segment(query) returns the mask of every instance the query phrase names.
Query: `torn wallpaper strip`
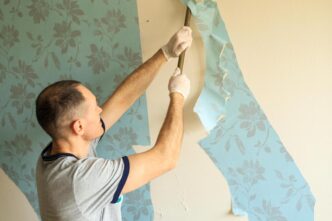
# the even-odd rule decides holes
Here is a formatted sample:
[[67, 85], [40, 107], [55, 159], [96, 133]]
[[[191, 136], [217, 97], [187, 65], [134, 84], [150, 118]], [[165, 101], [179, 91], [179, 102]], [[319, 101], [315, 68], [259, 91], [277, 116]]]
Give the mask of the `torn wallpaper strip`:
[[233, 213], [237, 215], [247, 215], [250, 221], [312, 221], [314, 217], [314, 208], [315, 200], [308, 185], [272, 127], [245, 82], [237, 63], [233, 48], [220, 15], [216, 2], [211, 0], [197, 2], [193, 0], [182, 0], [191, 10], [203, 40], [206, 54], [206, 68], [204, 88], [194, 109], [205, 127], [211, 133], [199, 143], [225, 177], [229, 185], [232, 197], [232, 205]]
[[[91, 89], [102, 103], [114, 90], [117, 85], [135, 68], [142, 63], [136, 1], [93, 0], [85, 1], [69, 0], [51, 1], [45, 0], [15, 1], [0, 1], [0, 91], [2, 95], [0, 99], [0, 166], [22, 191], [38, 214], [38, 204], [35, 183], [35, 167], [37, 159], [42, 150], [50, 140], [37, 124], [34, 105], [35, 98], [42, 89], [50, 83], [64, 79], [74, 79], [80, 81]], [[144, 95], [134, 105], [105, 136], [98, 148], [100, 156], [113, 159], [125, 155], [135, 153], [131, 145], [149, 145], [149, 136], [146, 100]], [[125, 195], [122, 208], [124, 221], [144, 221], [153, 220], [153, 209], [148, 185], [138, 190]]]

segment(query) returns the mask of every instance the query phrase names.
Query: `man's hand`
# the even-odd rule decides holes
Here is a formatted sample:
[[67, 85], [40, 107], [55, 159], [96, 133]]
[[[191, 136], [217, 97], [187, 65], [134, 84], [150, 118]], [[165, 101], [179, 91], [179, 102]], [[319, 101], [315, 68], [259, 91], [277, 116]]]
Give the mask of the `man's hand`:
[[178, 68], [177, 67], [172, 77], [170, 78], [168, 87], [170, 94], [175, 92], [179, 93], [186, 99], [190, 91], [190, 81], [186, 75], [185, 74], [181, 74], [181, 70]]
[[166, 59], [168, 60], [173, 57], [177, 57], [185, 50], [191, 46], [192, 40], [192, 31], [190, 27], [186, 26], [183, 26], [179, 31], [175, 33], [166, 45], [161, 48], [164, 54]]

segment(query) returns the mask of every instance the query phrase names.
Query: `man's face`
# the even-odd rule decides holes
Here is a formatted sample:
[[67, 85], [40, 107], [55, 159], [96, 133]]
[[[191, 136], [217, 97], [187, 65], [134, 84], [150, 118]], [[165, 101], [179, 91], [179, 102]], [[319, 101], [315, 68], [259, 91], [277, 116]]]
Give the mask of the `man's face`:
[[82, 113], [82, 120], [84, 123], [84, 134], [83, 136], [85, 140], [92, 140], [99, 137], [103, 134], [104, 131], [102, 127], [100, 113], [101, 115], [102, 109], [99, 105], [98, 106], [97, 100], [93, 93], [87, 88], [80, 84], [77, 88], [82, 94], [85, 98], [84, 110]]

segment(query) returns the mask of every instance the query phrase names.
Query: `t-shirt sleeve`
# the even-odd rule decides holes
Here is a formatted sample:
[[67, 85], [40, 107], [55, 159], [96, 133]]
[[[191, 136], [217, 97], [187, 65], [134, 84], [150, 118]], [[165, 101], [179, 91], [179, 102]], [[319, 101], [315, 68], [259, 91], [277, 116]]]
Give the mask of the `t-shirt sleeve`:
[[73, 179], [73, 187], [76, 203], [82, 213], [87, 215], [104, 208], [108, 204], [117, 202], [128, 177], [130, 167], [128, 157], [123, 157], [116, 160], [109, 160], [101, 158], [87, 158], [78, 162], [78, 166]]

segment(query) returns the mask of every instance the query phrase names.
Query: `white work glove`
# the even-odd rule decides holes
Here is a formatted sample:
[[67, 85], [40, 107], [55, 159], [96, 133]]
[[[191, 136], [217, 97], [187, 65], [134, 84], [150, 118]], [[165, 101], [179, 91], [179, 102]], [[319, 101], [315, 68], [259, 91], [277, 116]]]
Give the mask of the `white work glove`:
[[187, 98], [190, 91], [190, 81], [186, 75], [185, 74], [181, 74], [181, 70], [178, 68], [177, 67], [173, 75], [170, 79], [169, 81], [168, 88], [170, 93], [174, 93], [176, 92], [182, 94], [185, 100]]
[[168, 60], [173, 57], [177, 57], [185, 50], [191, 46], [192, 40], [192, 31], [190, 27], [186, 26], [184, 26], [177, 32], [176, 32], [168, 42], [166, 45], [161, 48], [164, 54], [166, 59]]

